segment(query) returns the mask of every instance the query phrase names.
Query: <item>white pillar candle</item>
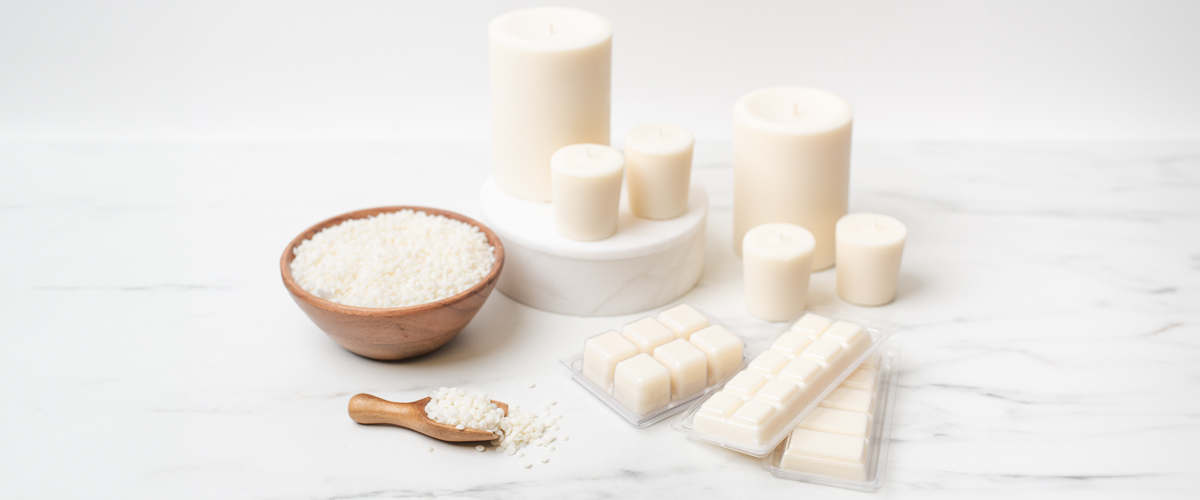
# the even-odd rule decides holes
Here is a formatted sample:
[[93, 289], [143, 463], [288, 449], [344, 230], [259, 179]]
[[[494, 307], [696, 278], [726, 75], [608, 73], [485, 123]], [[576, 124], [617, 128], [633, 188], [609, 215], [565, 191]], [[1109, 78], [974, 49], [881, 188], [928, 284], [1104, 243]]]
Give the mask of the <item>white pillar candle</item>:
[[620, 152], [610, 147], [596, 144], [578, 144], [564, 147], [556, 151], [550, 159], [555, 223], [558, 232], [566, 237], [583, 241], [593, 241], [607, 238], [616, 233], [622, 180], [624, 167], [624, 158]]
[[658, 123], [636, 127], [625, 136], [624, 150], [627, 171], [626, 176], [630, 208], [635, 216], [651, 219], [670, 219], [683, 215], [687, 211], [694, 140], [693, 134], [686, 128], [674, 124]]
[[836, 226], [836, 246], [837, 260], [836, 277], [838, 294], [842, 299], [858, 305], [875, 306], [886, 304], [894, 299], [907, 231], [905, 224], [890, 216], [868, 213], [856, 213], [841, 217]]
[[746, 233], [742, 244], [746, 309], [755, 316], [770, 321], [784, 321], [805, 309], [814, 252], [815, 240], [811, 232], [799, 226], [785, 223], [768, 223], [757, 226]]
[[493, 171], [496, 184], [509, 194], [532, 201], [551, 201], [550, 157], [558, 149], [571, 144], [590, 143], [608, 145], [610, 141], [611, 44], [612, 26], [607, 20], [593, 13], [572, 8], [547, 7], [519, 10], [496, 18], [489, 26], [491, 81]]
[[778, 87], [760, 90], [741, 97], [734, 106], [734, 232], [735, 252], [741, 255], [743, 235], [753, 227], [770, 222], [786, 222], [809, 229], [816, 241], [813, 260], [813, 270], [825, 269], [834, 264], [834, 230], [837, 220], [847, 212], [849, 185], [849, 163], [853, 114], [850, 104], [839, 96], [823, 90], [798, 87]]

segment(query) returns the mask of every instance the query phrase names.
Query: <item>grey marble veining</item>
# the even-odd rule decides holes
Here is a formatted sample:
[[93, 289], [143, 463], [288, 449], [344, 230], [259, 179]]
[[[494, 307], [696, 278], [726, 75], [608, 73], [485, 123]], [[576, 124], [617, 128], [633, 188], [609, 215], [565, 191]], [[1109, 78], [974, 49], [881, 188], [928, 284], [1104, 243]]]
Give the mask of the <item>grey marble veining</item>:
[[[556, 365], [589, 335], [638, 317], [578, 318], [539, 312], [495, 293], [473, 323], [446, 347], [421, 359], [387, 363], [368, 361], [338, 348], [299, 312], [279, 283], [278, 258], [285, 244], [305, 227], [336, 213], [385, 204], [424, 204], [479, 216], [476, 196], [487, 173], [489, 152], [484, 144], [0, 144], [0, 299], [0, 498], [554, 498], [863, 497], [861, 493], [775, 479], [759, 468], [759, 460], [685, 439], [666, 423], [635, 430], [567, 378]], [[835, 297], [833, 270], [814, 274], [809, 300], [911, 325], [896, 337], [904, 352], [887, 483], [876, 495], [891, 498], [1058, 498], [1193, 497], [1200, 472], [1200, 200], [1200, 143], [902, 143], [857, 145], [853, 155], [851, 209], [892, 214], [910, 227], [897, 302], [880, 308], [854, 308]], [[510, 403], [533, 407], [555, 398], [569, 440], [528, 471], [501, 454], [437, 443], [401, 429], [355, 425], [345, 414], [346, 401], [358, 391], [409, 401], [434, 387], [473, 386]], [[711, 194], [705, 274], [686, 300], [716, 315], [752, 341], [768, 337], [776, 327], [748, 316], [741, 302], [740, 262], [731, 253], [731, 149], [727, 143], [699, 142], [695, 173]]]

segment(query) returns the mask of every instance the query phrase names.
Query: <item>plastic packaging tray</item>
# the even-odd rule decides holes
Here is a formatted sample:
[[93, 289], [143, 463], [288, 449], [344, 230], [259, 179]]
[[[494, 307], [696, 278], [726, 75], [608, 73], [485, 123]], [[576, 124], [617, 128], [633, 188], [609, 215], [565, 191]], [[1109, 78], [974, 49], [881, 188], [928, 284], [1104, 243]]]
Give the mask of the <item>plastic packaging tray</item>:
[[854, 481], [821, 475], [782, 469], [780, 465], [786, 442], [782, 443], [770, 454], [763, 459], [762, 468], [779, 478], [825, 485], [860, 491], [874, 491], [883, 486], [889, 446], [895, 397], [900, 369], [900, 346], [895, 342], [889, 342], [880, 348], [881, 355], [878, 363], [879, 373], [875, 408], [872, 417], [872, 426], [867, 448], [865, 481]]
[[[684, 414], [683, 418], [675, 423], [672, 428], [689, 436], [690, 438], [756, 457], [764, 457], [771, 453], [799, 422], [825, 399], [836, 387], [868, 358], [873, 355], [890, 336], [901, 328], [897, 325], [884, 321], [857, 316], [832, 307], [817, 306], [798, 314], [786, 323], [765, 345], [769, 347], [777, 338], [791, 329], [792, 325], [807, 313], [813, 313], [835, 320], [841, 320], [857, 323], [871, 336], [872, 342], [866, 351], [853, 361], [825, 387], [820, 389], [821, 393], [788, 423], [782, 426], [780, 431], [760, 445], [747, 445], [696, 431], [693, 426], [695, 414], [709, 397], [718, 391], [730, 377], [713, 387], [706, 389], [704, 396], [694, 403]], [[753, 358], [747, 354], [740, 370], [745, 369]]]
[[[717, 388], [722, 387], [726, 381], [736, 374], [738, 370], [733, 371], [722, 379], [689, 396], [672, 401], [665, 406], [646, 414], [636, 414], [615, 400], [608, 391], [595, 385], [583, 375], [583, 351], [574, 355], [561, 359], [560, 362], [574, 380], [602, 401], [636, 428], [644, 428], [649, 426], [686, 409], [688, 404], [711, 393]], [[743, 366], [758, 353], [750, 351], [743, 337], [734, 333], [732, 329], [703, 310], [692, 307], [709, 318], [709, 324], [723, 326], [741, 340], [743, 344]], [[659, 310], [665, 310], [680, 304], [673, 304]], [[656, 312], [652, 317], [658, 317]]]

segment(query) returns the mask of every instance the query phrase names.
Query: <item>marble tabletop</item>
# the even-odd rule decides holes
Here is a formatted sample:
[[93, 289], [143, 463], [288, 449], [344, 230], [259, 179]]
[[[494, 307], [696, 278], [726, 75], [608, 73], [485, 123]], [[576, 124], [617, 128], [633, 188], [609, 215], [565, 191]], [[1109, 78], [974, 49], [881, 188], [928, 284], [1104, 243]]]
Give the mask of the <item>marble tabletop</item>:
[[[664, 422], [638, 431], [566, 377], [556, 360], [578, 350], [584, 337], [637, 317], [581, 318], [544, 313], [495, 294], [461, 335], [442, 349], [420, 359], [382, 363], [358, 357], [336, 346], [301, 313], [280, 284], [277, 261], [287, 242], [307, 226], [340, 212], [389, 204], [430, 205], [479, 216], [477, 195], [489, 169], [487, 144], [157, 144], [0, 144], [0, 396], [0, 498], [39, 498], [866, 498], [868, 494], [772, 478], [758, 460], [687, 439]], [[1196, 497], [1200, 439], [1200, 143], [903, 143], [854, 146], [851, 210], [893, 214], [910, 228], [897, 301], [879, 308], [848, 307], [834, 294], [834, 271], [814, 274], [809, 300], [910, 326], [895, 337], [904, 349], [889, 467], [879, 498], [1031, 498]], [[397, 400], [413, 400], [440, 386], [470, 386], [527, 408], [555, 399], [569, 440], [525, 470], [512, 457], [436, 442], [400, 428], [356, 425], [345, 414], [348, 398], [362, 391]], [[685, 297], [753, 340], [771, 335], [778, 326], [752, 318], [743, 309], [740, 262], [731, 252], [731, 150], [728, 143], [699, 142], [694, 172], [711, 194], [706, 270], [700, 284]]]

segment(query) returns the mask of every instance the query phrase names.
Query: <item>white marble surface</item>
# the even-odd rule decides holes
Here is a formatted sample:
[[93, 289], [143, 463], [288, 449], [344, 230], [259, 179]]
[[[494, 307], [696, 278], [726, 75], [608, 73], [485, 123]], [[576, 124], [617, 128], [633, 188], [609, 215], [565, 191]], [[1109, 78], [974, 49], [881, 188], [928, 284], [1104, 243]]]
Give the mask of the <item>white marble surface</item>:
[[[485, 144], [32, 145], [0, 144], [0, 334], [0, 498], [576, 498], [861, 497], [866, 494], [774, 479], [753, 459], [685, 439], [665, 422], [637, 431], [568, 379], [554, 363], [600, 329], [636, 316], [582, 319], [539, 312], [496, 293], [469, 327], [446, 347], [421, 359], [389, 363], [364, 360], [341, 349], [312, 325], [287, 297], [277, 274], [277, 258], [290, 238], [315, 221], [353, 209], [397, 203], [439, 206], [475, 216], [489, 155]], [[856, 310], [913, 326], [899, 335], [905, 354], [887, 484], [875, 496], [894, 498], [1026, 498], [1194, 497], [1200, 471], [1200, 164], [1200, 144], [904, 144], [855, 146], [851, 208], [894, 215], [910, 227], [898, 300], [882, 308]], [[556, 398], [570, 440], [528, 471], [500, 454], [435, 443], [402, 429], [354, 425], [345, 414], [346, 401], [358, 391], [406, 401], [442, 385], [473, 385], [506, 402], [529, 406]], [[711, 193], [706, 274], [687, 300], [719, 316], [745, 336], [766, 337], [773, 326], [747, 316], [741, 302], [740, 265], [731, 252], [729, 146], [699, 142], [696, 175]], [[810, 303], [842, 305], [833, 293], [833, 270], [814, 274]]]

